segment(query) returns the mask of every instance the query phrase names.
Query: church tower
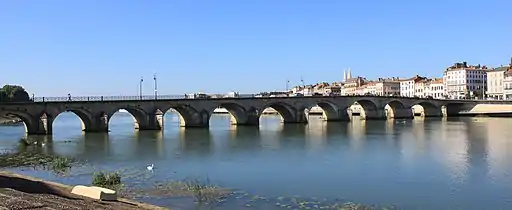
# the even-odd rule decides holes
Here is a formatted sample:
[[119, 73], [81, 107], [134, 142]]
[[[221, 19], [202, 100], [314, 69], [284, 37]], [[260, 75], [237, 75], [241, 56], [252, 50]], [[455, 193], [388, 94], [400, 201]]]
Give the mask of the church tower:
[[347, 79], [347, 77], [346, 70], [343, 70], [343, 80], [341, 81], [345, 82]]
[[350, 67], [349, 69], [348, 67], [347, 78], [346, 77], [347, 80], [352, 78], [351, 71]]

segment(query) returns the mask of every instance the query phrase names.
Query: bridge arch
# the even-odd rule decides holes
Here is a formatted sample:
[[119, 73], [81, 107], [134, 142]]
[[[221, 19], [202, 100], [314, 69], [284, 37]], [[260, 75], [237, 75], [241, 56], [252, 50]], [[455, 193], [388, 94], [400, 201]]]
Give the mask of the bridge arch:
[[311, 109], [316, 106], [320, 107], [322, 110], [322, 118], [326, 121], [334, 121], [349, 120], [348, 113], [347, 115], [346, 109], [340, 110], [340, 107], [331, 102], [322, 100], [318, 100], [320, 101], [315, 101], [314, 103], [308, 104], [304, 111], [308, 110], [308, 111], [310, 115], [312, 111], [315, 111]]
[[0, 115], [5, 116], [13, 116], [18, 118], [23, 122], [25, 130], [26, 133], [30, 135], [31, 134], [46, 134], [46, 130], [44, 130], [45, 125], [44, 127], [42, 120], [28, 113], [21, 111], [2, 110], [1, 112], [0, 110]]
[[361, 106], [362, 109], [360, 111], [361, 119], [380, 119], [384, 118], [384, 111], [377, 106], [376, 103], [370, 100], [364, 99], [363, 99], [355, 101]]
[[206, 120], [205, 121], [203, 115], [198, 111], [192, 107], [187, 105], [181, 104], [174, 104], [168, 106], [162, 107], [158, 107], [156, 112], [160, 111], [163, 115], [164, 118], [167, 113], [168, 113], [172, 111], [175, 111], [178, 116], [179, 120], [179, 123], [180, 127], [203, 127], [208, 125], [208, 116]]
[[398, 100], [391, 100], [386, 104], [385, 111], [385, 116], [389, 119], [397, 119], [412, 118], [413, 116], [413, 112], [411, 108], [412, 107], [408, 107]]
[[442, 112], [441, 107], [439, 107], [428, 101], [419, 101], [413, 104], [415, 105], [419, 105], [421, 108], [421, 110], [416, 110], [417, 108], [417, 106], [412, 109], [414, 109], [413, 111], [415, 115], [417, 115], [419, 111], [419, 115], [423, 117], [437, 117], [442, 116]]
[[[247, 124], [248, 118], [252, 116], [248, 115], [253, 115], [257, 116], [254, 108], [248, 110], [241, 105], [233, 102], [220, 102], [222, 103], [217, 103], [215, 108], [208, 113], [212, 113], [213, 113], [216, 108], [224, 108], [230, 115], [231, 116], [230, 121], [232, 125], [242, 125]], [[210, 116], [209, 121], [212, 115], [210, 114]]]
[[268, 108], [272, 108], [273, 109], [280, 115], [282, 123], [291, 123], [296, 122], [295, 115], [294, 113], [296, 112], [292, 106], [284, 102], [271, 102], [264, 105], [259, 109], [258, 114], [258, 115], [261, 120], [261, 115], [262, 117], [264, 111]]
[[122, 106], [124, 107], [115, 107], [106, 111], [105, 113], [108, 117], [107, 121], [110, 128], [111, 119], [115, 116], [114, 115], [121, 112], [121, 110], [126, 110], [128, 114], [130, 114], [133, 119], [134, 123], [134, 128], [137, 129], [143, 129], [148, 126], [146, 126], [148, 119], [148, 113], [144, 110], [140, 108], [136, 107], [126, 107]]
[[86, 131], [88, 129], [92, 127], [93, 121], [91, 114], [86, 110], [74, 108], [66, 108], [66, 109], [58, 111], [49, 111], [42, 114], [43, 115], [47, 115], [49, 120], [49, 127], [53, 127], [54, 123], [58, 116], [59, 116], [63, 113], [73, 113], [79, 120], [81, 124], [81, 129], [82, 131]]

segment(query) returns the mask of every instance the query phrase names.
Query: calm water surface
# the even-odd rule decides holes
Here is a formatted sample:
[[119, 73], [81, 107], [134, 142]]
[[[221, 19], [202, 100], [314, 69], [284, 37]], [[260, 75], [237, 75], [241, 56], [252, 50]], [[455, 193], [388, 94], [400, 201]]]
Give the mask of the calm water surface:
[[[136, 132], [133, 128], [133, 120], [129, 114], [117, 113], [110, 123], [111, 132], [107, 134], [81, 134], [79, 118], [69, 112], [58, 116], [54, 124], [54, 135], [41, 151], [71, 156], [89, 161], [94, 168], [75, 170], [74, 176], [64, 177], [53, 176], [51, 172], [13, 169], [17, 172], [70, 184], [90, 184], [91, 171], [129, 169], [144, 171], [147, 165], [155, 164], [155, 173], [141, 183], [130, 183], [151, 186], [154, 182], [170, 179], [180, 180], [189, 177], [207, 177], [211, 182], [224, 187], [242, 190], [251, 194], [274, 198], [285, 196], [296, 196], [330, 200], [339, 198], [359, 203], [382, 205], [395, 205], [405, 209], [512, 209], [512, 119], [502, 118], [484, 118], [438, 119], [428, 120], [418, 119], [400, 123], [389, 121], [355, 121], [348, 123], [324, 123], [316, 116], [312, 116], [309, 125], [282, 125], [278, 116], [264, 116], [260, 128], [237, 128], [229, 125], [229, 115], [213, 116], [210, 129], [194, 129], [186, 130], [179, 128], [177, 115], [170, 113], [165, 115], [165, 130], [161, 132]], [[0, 149], [12, 149], [24, 135], [24, 126], [0, 127]], [[170, 205], [174, 200], [153, 198], [141, 198], [140, 200], [160, 205]], [[227, 204], [221, 208], [234, 209], [240, 203]], [[271, 209], [267, 206], [261, 209]]]

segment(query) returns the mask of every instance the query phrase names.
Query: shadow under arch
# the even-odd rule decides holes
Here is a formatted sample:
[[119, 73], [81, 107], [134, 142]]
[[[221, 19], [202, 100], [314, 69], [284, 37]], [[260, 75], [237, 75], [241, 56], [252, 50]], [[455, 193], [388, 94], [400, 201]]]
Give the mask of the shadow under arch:
[[340, 135], [342, 136], [346, 136], [348, 132], [348, 127], [350, 122], [334, 122], [330, 123], [326, 123], [323, 129], [324, 132], [326, 136], [336, 136]]
[[133, 133], [133, 138], [135, 142], [134, 146], [136, 147], [135, 150], [138, 156], [142, 157], [143, 156], [157, 156], [162, 157], [165, 153], [165, 145], [163, 140], [164, 136], [163, 137], [164, 132], [161, 130], [138, 130]]
[[257, 150], [257, 151], [261, 150], [262, 146], [262, 139], [259, 127], [252, 127], [242, 126], [235, 129], [230, 130], [229, 141], [229, 150], [234, 152], [245, 151], [253, 151]]
[[260, 136], [260, 129], [257, 127], [251, 127], [245, 126], [243, 127], [237, 127], [234, 129], [230, 130], [230, 139], [240, 139], [259, 138]]
[[290, 105], [286, 103], [282, 102], [270, 102], [272, 103], [265, 104], [261, 109], [259, 115], [261, 120], [261, 116], [262, 116], [264, 111], [268, 108], [272, 108], [273, 109], [280, 115], [282, 124], [283, 123], [292, 123], [296, 121], [294, 117], [294, 115], [295, 109]]
[[278, 137], [279, 137], [278, 141], [281, 148], [295, 148], [302, 149], [306, 148], [307, 142], [307, 138], [304, 137], [308, 134], [306, 132], [308, 128], [308, 124], [283, 124], [282, 129], [279, 133]]
[[[311, 113], [311, 109], [316, 106], [320, 107], [323, 111], [322, 116], [325, 121], [339, 121], [344, 119], [345, 120], [349, 120], [348, 115], [342, 116], [340, 116], [340, 114], [339, 107], [332, 103], [327, 101], [317, 101], [312, 104], [308, 105], [309, 106], [305, 108]], [[346, 110], [342, 110], [345, 111], [346, 113]]]
[[164, 132], [161, 130], [140, 130], [142, 131], [138, 131], [134, 132], [134, 138], [136, 138], [138, 140], [147, 139], [145, 140], [159, 141], [163, 140], [164, 136]]
[[382, 113], [381, 115], [381, 113], [377, 106], [373, 101], [362, 99], [363, 100], [358, 100], [356, 101], [362, 108], [360, 115], [361, 115], [361, 119], [382, 119], [384, 114]]
[[460, 115], [460, 113], [462, 110], [463, 112], [466, 105], [462, 103], [449, 103], [442, 106], [445, 108], [445, 112], [446, 116], [451, 117], [461, 116]]
[[204, 156], [209, 156], [213, 151], [214, 145], [212, 141], [212, 137], [211, 133], [209, 129], [191, 129], [193, 130], [182, 128], [179, 134], [180, 144], [181, 148], [180, 149], [182, 153], [186, 154]]
[[[216, 105], [218, 106], [209, 112], [209, 113], [213, 113], [216, 108], [223, 108], [227, 110], [229, 112], [230, 116], [230, 121], [232, 125], [236, 125], [243, 122], [244, 115], [246, 115], [247, 110], [242, 106], [238, 104], [231, 102], [228, 102], [224, 103], [220, 103]], [[207, 120], [210, 121], [212, 115], [209, 115], [210, 118]]]
[[104, 161], [105, 157], [109, 156], [112, 152], [112, 144], [109, 133], [102, 133], [94, 132], [90, 133], [85, 131], [81, 136], [81, 141], [83, 141], [83, 144], [76, 144], [83, 146], [83, 147], [77, 156], [80, 158], [95, 162], [100, 161]]
[[[418, 105], [422, 107], [423, 110], [421, 111], [420, 115], [423, 117], [438, 117], [442, 116], [442, 112], [441, 107], [439, 107], [427, 101], [421, 101], [416, 103], [413, 105]], [[414, 111], [415, 113], [417, 112], [415, 111]]]
[[197, 115], [202, 113], [189, 106], [185, 105], [172, 105], [165, 107], [156, 109], [162, 112], [163, 114], [163, 118], [165, 118], [165, 115], [170, 112], [174, 112], [178, 115], [179, 119], [179, 123], [180, 127], [192, 127], [196, 124], [193, 119], [193, 115]]

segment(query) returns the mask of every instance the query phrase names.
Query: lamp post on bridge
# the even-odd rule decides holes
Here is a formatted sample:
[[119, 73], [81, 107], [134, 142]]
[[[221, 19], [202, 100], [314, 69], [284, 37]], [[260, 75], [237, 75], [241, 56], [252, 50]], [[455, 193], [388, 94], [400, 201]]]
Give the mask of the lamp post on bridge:
[[139, 85], [139, 95], [141, 101], [142, 99], [142, 91], [143, 77], [141, 77]]
[[290, 93], [289, 89], [289, 85], [290, 81], [288, 80], [287, 80], [286, 85], [286, 89], [285, 90], [288, 97], [289, 95], [289, 91]]
[[154, 95], [156, 101], [158, 99], [157, 90], [157, 80], [156, 73], [154, 73], [153, 77], [154, 75]]

